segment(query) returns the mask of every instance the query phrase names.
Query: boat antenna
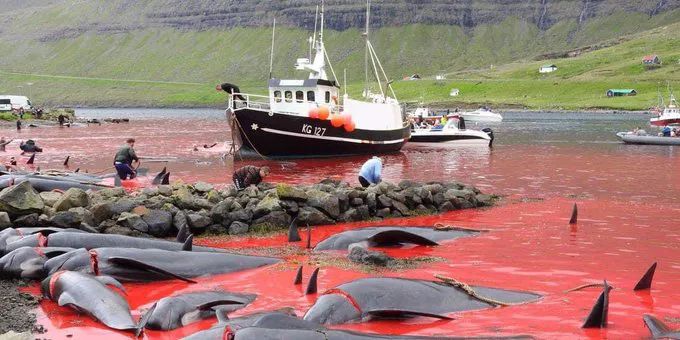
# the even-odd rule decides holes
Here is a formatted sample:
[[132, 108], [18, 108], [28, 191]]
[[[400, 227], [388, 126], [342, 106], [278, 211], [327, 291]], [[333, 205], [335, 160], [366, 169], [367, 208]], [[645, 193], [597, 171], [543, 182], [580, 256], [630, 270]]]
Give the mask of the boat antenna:
[[346, 68], [344, 68], [343, 71], [343, 84], [344, 94], [346, 97], [347, 93], [347, 85], [346, 87], [347, 81], [347, 75]]
[[274, 48], [276, 23], [276, 19], [275, 17], [273, 21], [272, 38], [271, 45], [269, 74], [269, 79], [272, 79], [273, 71], [273, 64], [274, 52]]
[[319, 6], [317, 5], [316, 4], [315, 17], [314, 27], [314, 31], [313, 35], [311, 40], [310, 38], [310, 47], [309, 58], [311, 61], [312, 57], [312, 50], [316, 43], [316, 37], [318, 21], [319, 10]]
[[322, 0], [321, 3], [321, 18], [319, 34], [319, 39], [321, 43], [323, 43], [323, 39], [324, 23], [324, 0]]
[[367, 0], [366, 19], [365, 31], [364, 33], [366, 42], [365, 61], [365, 78], [364, 97], [368, 97], [369, 78], [368, 73], [369, 63], [368, 65], [369, 51], [369, 33], [370, 11], [370, 0]]

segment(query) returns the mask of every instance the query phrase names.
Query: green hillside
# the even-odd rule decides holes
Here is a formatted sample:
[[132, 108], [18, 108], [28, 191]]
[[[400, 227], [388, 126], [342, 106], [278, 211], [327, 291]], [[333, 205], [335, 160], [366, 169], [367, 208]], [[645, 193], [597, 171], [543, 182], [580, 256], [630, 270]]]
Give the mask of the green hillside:
[[[415, 73], [430, 77], [439, 73], [448, 73], [448, 81], [395, 82], [401, 101], [445, 102], [454, 105], [488, 103], [506, 106], [524, 106], [532, 108], [556, 108], [603, 107], [627, 109], [647, 108], [656, 96], [657, 81], [678, 80], [677, 56], [680, 50], [677, 23], [680, 10], [674, 9], [652, 16], [644, 13], [618, 11], [580, 23], [575, 20], [562, 20], [543, 30], [525, 20], [510, 16], [497, 23], [481, 24], [471, 27], [414, 24], [376, 29], [372, 34], [372, 40], [388, 73], [396, 79]], [[268, 75], [271, 30], [267, 28], [214, 28], [191, 30], [152, 25], [115, 30], [92, 24], [93, 29], [71, 30], [62, 27], [67, 22], [88, 23], [77, 7], [49, 7], [43, 11], [18, 10], [18, 20], [0, 22], [0, 46], [11, 46], [0, 57], [0, 92], [30, 95], [36, 103], [51, 105], [152, 106], [218, 106], [224, 104], [224, 96], [213, 90], [214, 83], [228, 81], [241, 85], [242, 90], [262, 92]], [[363, 75], [363, 45], [359, 29], [352, 28], [341, 31], [328, 30], [325, 38], [330, 57], [339, 76], [347, 69], [350, 93], [359, 94]], [[277, 30], [274, 75], [278, 77], [304, 77], [293, 69], [294, 59], [308, 55], [306, 39], [311, 32], [300, 28], [284, 27]], [[536, 56], [608, 42], [614, 46], [587, 53], [575, 58], [535, 61]], [[611, 87], [631, 87], [640, 90], [640, 96], [631, 98], [602, 99], [605, 90]], [[667, 64], [655, 71], [645, 71], [639, 62], [643, 54], [660, 54]], [[547, 76], [538, 76], [537, 68], [543, 63], [556, 63], [560, 70]], [[461, 96], [453, 98], [447, 95], [452, 87], [461, 89]], [[49, 28], [49, 36], [40, 35], [41, 27]], [[104, 16], [115, 15], [113, 9], [105, 8]]]

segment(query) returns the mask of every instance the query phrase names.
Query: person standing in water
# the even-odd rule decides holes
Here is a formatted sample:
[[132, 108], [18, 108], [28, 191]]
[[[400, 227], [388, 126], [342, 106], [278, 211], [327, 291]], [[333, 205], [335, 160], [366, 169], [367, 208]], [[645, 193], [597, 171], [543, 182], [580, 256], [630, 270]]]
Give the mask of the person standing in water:
[[237, 190], [242, 190], [251, 185], [257, 185], [262, 182], [263, 179], [269, 175], [270, 171], [269, 167], [257, 167], [250, 165], [241, 168], [235, 171], [232, 178]]
[[358, 178], [360, 183], [363, 187], [367, 187], [373, 184], [377, 184], [381, 182], [382, 163], [382, 159], [376, 156], [374, 156], [363, 164], [360, 170]]
[[132, 166], [133, 161], [139, 163], [139, 159], [135, 152], [134, 148], [135, 140], [134, 138], [130, 138], [126, 140], [126, 144], [121, 147], [117, 152], [114, 159], [114, 166], [116, 169], [118, 175], [121, 180], [132, 179], [136, 177], [136, 172]]
[[5, 137], [1, 137], [0, 140], [0, 150], [1, 152], [5, 152], [6, 150], [6, 146], [14, 140], [12, 139], [11, 139], [8, 141], [5, 140]]

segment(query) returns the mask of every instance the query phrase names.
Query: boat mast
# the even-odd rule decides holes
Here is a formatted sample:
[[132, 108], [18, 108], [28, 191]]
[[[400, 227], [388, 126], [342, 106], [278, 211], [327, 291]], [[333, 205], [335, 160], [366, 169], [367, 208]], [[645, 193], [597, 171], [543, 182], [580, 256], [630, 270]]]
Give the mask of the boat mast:
[[272, 37], [271, 46], [269, 74], [269, 79], [272, 79], [273, 69], [274, 48], [275, 35], [276, 23], [276, 18], [274, 18], [273, 24]]
[[365, 54], [365, 78], [364, 97], [368, 97], [369, 81], [368, 70], [369, 66], [368, 62], [369, 54], [369, 33], [370, 11], [370, 0], [367, 0], [366, 18], [365, 29], [364, 36], [365, 34], [365, 49], [366, 47]]

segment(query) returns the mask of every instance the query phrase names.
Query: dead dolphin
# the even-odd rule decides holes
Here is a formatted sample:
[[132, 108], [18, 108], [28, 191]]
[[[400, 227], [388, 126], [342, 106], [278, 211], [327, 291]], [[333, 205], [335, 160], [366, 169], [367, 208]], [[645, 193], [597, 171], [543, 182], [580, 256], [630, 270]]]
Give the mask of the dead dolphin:
[[646, 326], [650, 330], [653, 339], [680, 339], [680, 330], [672, 330], [660, 320], [652, 315], [646, 314], [642, 317]]
[[[305, 320], [326, 324], [340, 324], [352, 321], [361, 320], [368, 317], [395, 316], [406, 317], [416, 315], [447, 319], [447, 314], [454, 312], [491, 308], [495, 305], [472, 296], [461, 288], [455, 287], [442, 282], [396, 278], [365, 278], [345, 283], [322, 294], [304, 316]], [[533, 301], [541, 297], [538, 294], [477, 286], [469, 286], [480, 296], [509, 304]]]
[[242, 255], [222, 252], [202, 252], [172, 251], [157, 249], [112, 248], [94, 248], [89, 251], [85, 249], [78, 249], [51, 259], [45, 263], [45, 269], [50, 274], [60, 270], [69, 270], [98, 275], [108, 275], [122, 281], [135, 282], [144, 282], [170, 279], [174, 278], [189, 281], [188, 278], [228, 273], [255, 268], [276, 263], [281, 260], [273, 258]]
[[[468, 337], [438, 337], [398, 335], [385, 335], [329, 329], [317, 323], [299, 319], [294, 315], [274, 312], [248, 317], [248, 322], [240, 322], [236, 325], [226, 322], [217, 327], [188, 336], [185, 340], [204, 339], [224, 339], [241, 340], [250, 339], [273, 340], [278, 339], [315, 340], [375, 340], [386, 339], [409, 340], [435, 340], [472, 339]], [[486, 339], [531, 339], [527, 336], [519, 336], [517, 337], [491, 337]], [[478, 338], [473, 339], [485, 339], [484, 337]]]
[[[0, 255], [6, 254], [6, 248], [8, 244], [18, 241], [26, 237], [34, 234], [47, 235], [58, 232], [71, 232], [84, 233], [84, 231], [77, 229], [70, 228], [62, 229], [64, 228], [44, 227], [39, 227], [35, 228], [8, 228], [0, 231]], [[38, 242], [41, 237], [37, 236], [31, 239], [38, 239]], [[12, 250], [19, 249], [14, 246]]]
[[[99, 190], [110, 187], [110, 186], [99, 183], [102, 179], [91, 176], [87, 176], [86, 178], [63, 176], [58, 176], [34, 174], [20, 174], [18, 175], [4, 175], [0, 176], [0, 189], [5, 188], [11, 185], [28, 181], [36, 191], [41, 192], [56, 190], [67, 190], [71, 188], [79, 188], [83, 190]], [[75, 175], [79, 174], [71, 173]]]
[[72, 248], [55, 248], [51, 247], [45, 248], [41, 248], [21, 247], [7, 254], [0, 258], [0, 278], [18, 278], [40, 280], [44, 279], [46, 275], [44, 268], [44, 264], [48, 258], [57, 256], [73, 250]]
[[350, 244], [362, 242], [368, 242], [368, 246], [385, 246], [403, 244], [408, 243], [422, 245], [437, 245], [439, 241], [471, 236], [480, 233], [476, 231], [460, 230], [450, 230], [442, 231], [431, 228], [423, 227], [401, 227], [381, 226], [379, 227], [370, 227], [345, 231], [334, 235], [324, 240], [317, 244], [314, 250], [347, 250]]
[[178, 328], [200, 320], [215, 316], [216, 312], [223, 313], [228, 313], [243, 308], [255, 300], [256, 295], [250, 294], [237, 294], [224, 291], [201, 291], [182, 294], [163, 298], [156, 302], [146, 313], [149, 314], [146, 328], [157, 330], [170, 330]]
[[132, 318], [128, 302], [118, 294], [109, 289], [105, 284], [111, 284], [121, 288], [120, 283], [109, 277], [95, 277], [82, 273], [66, 271], [62, 271], [53, 274], [42, 281], [41, 288], [43, 296], [58, 303], [59, 306], [67, 306], [78, 311], [84, 311], [107, 326], [118, 330], [133, 331], [139, 334], [143, 325], [137, 325]]
[[[23, 246], [36, 247], [40, 246], [79, 248], [91, 249], [105, 247], [115, 247], [145, 249], [183, 250], [187, 245], [180, 243], [157, 239], [138, 238], [129, 236], [110, 234], [96, 234], [84, 233], [65, 235], [65, 233], [55, 233], [44, 237], [38, 234], [27, 236], [6, 246], [5, 251], [8, 252]], [[220, 252], [223, 250], [207, 247], [193, 246], [191, 249], [198, 252]]]
[[231, 319], [227, 318], [223, 313], [217, 313], [219, 323], [209, 329], [197, 332], [182, 339], [187, 340], [220, 339], [218, 340], [228, 339], [226, 336], [227, 331], [231, 332], [248, 327], [250, 327], [263, 316], [274, 313], [278, 314], [289, 315], [294, 317], [296, 316], [292, 308], [285, 308], [273, 311], [258, 312]]

